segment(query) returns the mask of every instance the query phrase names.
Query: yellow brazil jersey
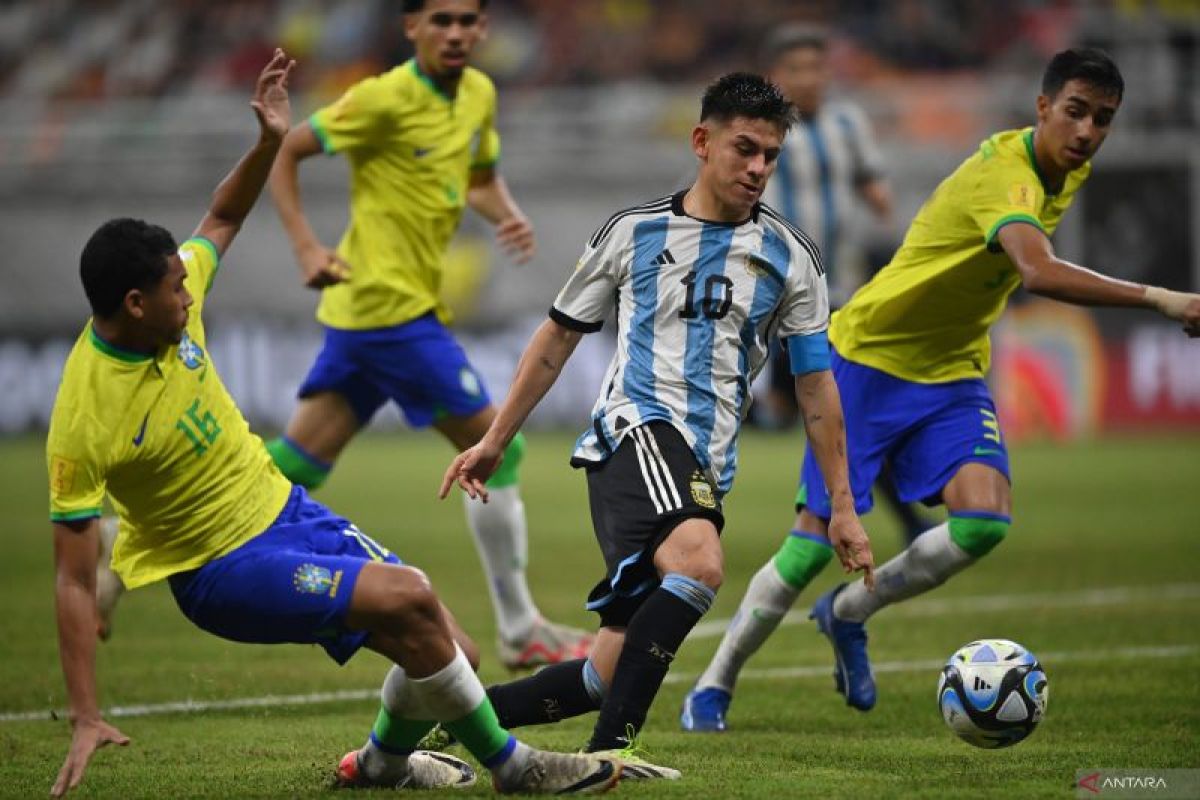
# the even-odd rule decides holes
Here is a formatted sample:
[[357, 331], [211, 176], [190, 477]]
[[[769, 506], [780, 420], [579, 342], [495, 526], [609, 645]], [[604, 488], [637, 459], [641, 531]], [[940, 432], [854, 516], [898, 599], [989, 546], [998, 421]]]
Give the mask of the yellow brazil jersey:
[[990, 366], [989, 328], [999, 318], [1011, 293], [1021, 284], [1018, 271], [996, 242], [998, 230], [1013, 222], [1033, 224], [1051, 236], [1090, 171], [1090, 163], [1070, 172], [1059, 194], [1049, 194], [1033, 159], [1033, 129], [1000, 132], [985, 140], [977, 151], [942, 182], [918, 212], [894, 258], [833, 317], [829, 337], [841, 356], [912, 382], [935, 383], [984, 376]]
[[284, 506], [292, 487], [274, 465], [260, 439], [252, 433], [210, 361], [200, 314], [204, 297], [217, 268], [217, 252], [209, 241], [194, 237], [179, 247], [187, 273], [185, 284], [195, 299], [182, 340], [152, 356], [120, 350], [100, 338], [89, 321], [67, 358], [53, 412], [47, 444], [51, 517], [56, 522], [98, 517], [106, 493], [121, 521], [113, 555], [113, 567], [130, 589], [199, 566], [231, 550], [268, 528]]
[[369, 329], [401, 324], [435, 309], [444, 322], [449, 316], [439, 297], [445, 250], [459, 223], [466, 200], [470, 170], [494, 165], [499, 155], [499, 139], [494, 127], [496, 92], [490, 79], [478, 70], [466, 68], [454, 97], [447, 97], [420, 71], [415, 58], [381, 75], [365, 79], [349, 89], [337, 102], [314, 113], [308, 121], [326, 153], [345, 153], [351, 170], [349, 225], [338, 246], [338, 254], [352, 266], [348, 281], [324, 289], [316, 317], [324, 324], [338, 329]]

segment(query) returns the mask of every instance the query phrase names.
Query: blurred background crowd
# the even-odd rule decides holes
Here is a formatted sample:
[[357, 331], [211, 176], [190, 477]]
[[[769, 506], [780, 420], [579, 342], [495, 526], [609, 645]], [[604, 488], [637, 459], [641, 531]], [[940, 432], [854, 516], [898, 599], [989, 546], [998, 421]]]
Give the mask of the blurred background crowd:
[[[528, 329], [540, 319], [587, 235], [613, 211], [685, 186], [695, 166], [686, 142], [703, 85], [727, 69], [759, 67], [766, 34], [787, 22], [819, 23], [830, 31], [831, 94], [856, 101], [870, 118], [897, 203], [887, 225], [862, 214], [861, 258], [880, 265], [932, 188], [991, 131], [1031, 124], [1041, 71], [1052, 52], [1080, 43], [1110, 50], [1126, 76], [1126, 98], [1092, 180], [1057, 234], [1059, 252], [1112, 274], [1192, 290], [1200, 287], [1200, 6], [1198, 0], [654, 0], [491, 0], [489, 37], [474, 60], [500, 87], [501, 168], [539, 232], [539, 257], [517, 269], [494, 252], [487, 228], [468, 215], [448, 261], [447, 291], [464, 328], [486, 352], [494, 394], [501, 394]], [[185, 237], [204, 197], [253, 133], [246, 100], [256, 74], [278, 44], [299, 61], [292, 94], [297, 118], [332, 100], [353, 82], [402, 62], [412, 52], [403, 34], [399, 0], [0, 0], [0, 238], [5, 249], [0, 297], [0, 432], [36, 428], [56, 384], [60, 352], [87, 314], [74, 274], [80, 245], [99, 222], [119, 214], [148, 217]], [[1016, 392], [1009, 419], [1062, 433], [1164, 420], [1200, 426], [1200, 351], [1134, 314], [1119, 318], [1056, 307], [1043, 318], [1035, 307], [998, 331], [1000, 383]], [[231, 253], [210, 305], [218, 351], [228, 341], [230, 383], [254, 421], [275, 424], [315, 346], [314, 294], [301, 287], [283, 231], [265, 199]], [[341, 159], [326, 159], [304, 173], [305, 201], [317, 230], [332, 246], [346, 219], [346, 173]], [[571, 423], [589, 405], [598, 377], [587, 374], [556, 420]], [[1028, 414], [1024, 396], [1042, 397]]]

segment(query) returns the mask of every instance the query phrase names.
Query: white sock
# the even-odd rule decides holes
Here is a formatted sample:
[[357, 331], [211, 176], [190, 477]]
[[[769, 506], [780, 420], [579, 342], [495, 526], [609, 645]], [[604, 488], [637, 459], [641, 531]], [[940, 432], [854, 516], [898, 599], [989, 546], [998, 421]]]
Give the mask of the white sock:
[[525, 511], [517, 485], [489, 490], [489, 500], [486, 504], [463, 495], [467, 517], [488, 581], [498, 631], [501, 638], [510, 643], [522, 642], [530, 633], [540, 615], [527, 585], [526, 572], [528, 545]]
[[444, 667], [430, 676], [420, 679], [406, 676], [406, 690], [410, 706], [405, 716], [412, 719], [429, 719], [444, 723], [456, 721], [473, 712], [486, 698], [485, 690], [460, 647], [455, 643], [455, 657]]
[[791, 607], [801, 591], [783, 581], [772, 557], [753, 577], [738, 610], [727, 629], [714, 657], [696, 684], [697, 688], [717, 687], [732, 693], [739, 673], [749, 657], [755, 653], [776, 629], [781, 619]]
[[945, 522], [919, 535], [907, 549], [875, 570], [875, 591], [868, 591], [861, 579], [849, 585], [836, 596], [834, 604], [834, 616], [847, 621], [863, 622], [882, 607], [923, 593], [939, 585], [974, 561], [966, 552], [950, 539], [949, 524]]

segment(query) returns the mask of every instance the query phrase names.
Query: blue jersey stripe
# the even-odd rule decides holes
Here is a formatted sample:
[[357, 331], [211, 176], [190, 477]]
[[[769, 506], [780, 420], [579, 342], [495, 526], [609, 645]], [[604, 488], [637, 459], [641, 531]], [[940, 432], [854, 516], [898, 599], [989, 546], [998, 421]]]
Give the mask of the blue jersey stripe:
[[822, 227], [824, 260], [828, 270], [834, 269], [836, 265], [836, 239], [838, 223], [833, 194], [833, 186], [832, 167], [825, 140], [818, 124], [814, 122], [803, 126], [808, 134], [816, 156], [820, 181], [820, 191], [823, 221]]
[[686, 320], [687, 330], [684, 371], [687, 388], [687, 413], [684, 422], [692, 432], [695, 444], [693, 449], [701, 466], [707, 468], [711, 462], [709, 447], [715, 422], [716, 398], [712, 380], [713, 349], [717, 320], [710, 319], [703, 313], [708, 302], [720, 303], [731, 287], [714, 282], [713, 286], [720, 286], [721, 293], [707, 298], [710, 279], [724, 275], [725, 262], [733, 239], [734, 229], [728, 226], [705, 225], [701, 233], [698, 257], [694, 267], [695, 278], [691, 288], [698, 313], [694, 318]]
[[[775, 231], [768, 228], [764, 232], [761, 249], [771, 263], [781, 270], [783, 277], [783, 284], [770, 275], [759, 277], [756, 282], [750, 313], [741, 330], [738, 363], [739, 372], [748, 379], [749, 363], [749, 352], [755, 342], [759, 327], [767, 316], [773, 312], [780, 300], [791, 266], [790, 250], [786, 242]], [[718, 490], [722, 493], [727, 492], [732, 484], [737, 463], [737, 436], [733, 436], [725, 455], [725, 462], [718, 480]], [[745, 399], [747, 380], [738, 383], [736, 407], [740, 408]]]
[[630, 321], [627, 341], [628, 363], [625, 370], [623, 385], [624, 394], [635, 404], [643, 421], [654, 418], [669, 419], [668, 413], [656, 400], [654, 362], [655, 320], [658, 303], [658, 282], [660, 267], [654, 260], [665, 247], [669, 218], [663, 216], [637, 223], [633, 232], [634, 249], [630, 271], [634, 308]]

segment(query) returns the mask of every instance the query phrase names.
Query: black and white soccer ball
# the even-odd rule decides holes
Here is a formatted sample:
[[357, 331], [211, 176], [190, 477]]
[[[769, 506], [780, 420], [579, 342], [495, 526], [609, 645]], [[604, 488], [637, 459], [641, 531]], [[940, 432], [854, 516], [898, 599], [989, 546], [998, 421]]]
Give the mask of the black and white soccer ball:
[[999, 639], [973, 641], [954, 653], [942, 669], [937, 692], [938, 704], [944, 721], [957, 736], [974, 746], [991, 749], [1011, 746], [1025, 739], [1038, 725], [1045, 713], [1048, 697], [1047, 677], [1033, 654], [1015, 642]]

